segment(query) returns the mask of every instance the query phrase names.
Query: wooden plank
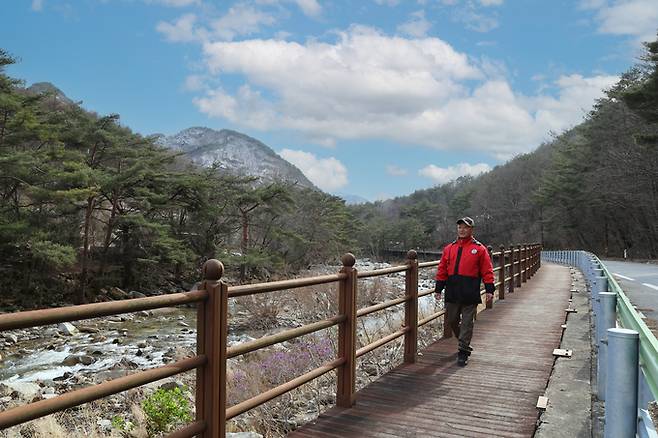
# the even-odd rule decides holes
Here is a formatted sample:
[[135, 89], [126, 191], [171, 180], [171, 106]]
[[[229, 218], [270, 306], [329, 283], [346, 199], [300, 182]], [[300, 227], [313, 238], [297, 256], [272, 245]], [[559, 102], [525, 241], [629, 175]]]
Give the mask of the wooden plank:
[[547, 409], [548, 401], [548, 397], [543, 396], [539, 396], [538, 399], [536, 407], [539, 409]]

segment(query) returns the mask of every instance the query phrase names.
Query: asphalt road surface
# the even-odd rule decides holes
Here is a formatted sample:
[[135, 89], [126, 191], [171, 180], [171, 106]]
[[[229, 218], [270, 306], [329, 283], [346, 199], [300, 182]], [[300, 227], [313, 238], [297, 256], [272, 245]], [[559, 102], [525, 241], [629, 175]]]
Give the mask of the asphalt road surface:
[[626, 262], [603, 260], [603, 262], [622, 288], [631, 301], [647, 318], [645, 321], [655, 334], [658, 330], [658, 264]]

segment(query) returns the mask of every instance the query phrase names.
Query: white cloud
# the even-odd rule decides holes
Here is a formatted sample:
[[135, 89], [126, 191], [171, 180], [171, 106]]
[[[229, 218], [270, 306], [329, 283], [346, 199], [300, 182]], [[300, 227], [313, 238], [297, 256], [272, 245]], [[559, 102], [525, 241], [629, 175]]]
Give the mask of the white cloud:
[[195, 14], [186, 14], [178, 18], [173, 24], [165, 22], [159, 22], [155, 28], [166, 37], [166, 39], [172, 42], [191, 42], [200, 39], [200, 36], [195, 26], [197, 18]]
[[201, 0], [146, 0], [147, 3], [156, 3], [172, 7], [183, 7], [192, 5], [196, 4], [200, 4]]
[[386, 172], [388, 175], [395, 176], [404, 176], [408, 174], [408, 170], [395, 165], [387, 165], [386, 168]]
[[385, 5], [393, 7], [393, 6], [397, 6], [400, 2], [400, 0], [375, 0], [375, 4], [376, 3], [379, 5]]
[[302, 10], [304, 14], [311, 17], [315, 17], [319, 16], [322, 12], [322, 7], [317, 0], [294, 0], [297, 4]]
[[230, 8], [226, 15], [212, 22], [211, 27], [213, 35], [223, 40], [230, 40], [237, 36], [253, 34], [258, 33], [263, 25], [269, 26], [275, 23], [274, 17], [249, 5], [240, 3]]
[[262, 130], [292, 130], [320, 144], [332, 146], [338, 139], [384, 139], [409, 144], [423, 145], [440, 150], [467, 150], [484, 152], [499, 159], [505, 159], [530, 150], [549, 137], [550, 131], [559, 132], [580, 122], [604, 88], [611, 86], [618, 79], [613, 76], [564, 76], [553, 82], [547, 80], [541, 92], [531, 96], [515, 93], [506, 79], [504, 68], [486, 60], [476, 63], [438, 38], [409, 39], [396, 36], [388, 36], [369, 28], [354, 27], [339, 34], [336, 42], [330, 43], [310, 40], [305, 43], [275, 40], [258, 40], [206, 43], [204, 47], [208, 75], [222, 77], [226, 74], [243, 78], [244, 83], [235, 90], [221, 88], [208, 90], [193, 100], [202, 112], [212, 117], [223, 118], [236, 125]]
[[348, 176], [346, 167], [340, 161], [333, 157], [323, 159], [315, 156], [314, 154], [298, 150], [283, 149], [279, 153], [283, 158], [298, 167], [311, 182], [324, 191], [334, 191], [348, 185]]
[[41, 12], [43, 9], [43, 0], [33, 0], [31, 5], [31, 9], [36, 12]]
[[444, 184], [456, 179], [461, 176], [469, 175], [476, 176], [482, 173], [490, 171], [491, 167], [484, 163], [480, 163], [472, 165], [467, 163], [462, 163], [444, 168], [431, 164], [418, 171], [419, 175], [427, 177], [437, 184]]
[[411, 14], [411, 18], [406, 22], [402, 24], [397, 27], [398, 32], [414, 37], [420, 38], [421, 37], [425, 37], [432, 25], [426, 18], [424, 10], [420, 10], [415, 12]]
[[168, 41], [177, 42], [206, 41], [214, 40], [231, 41], [234, 37], [260, 33], [262, 26], [271, 26], [276, 22], [275, 18], [271, 15], [250, 5], [239, 3], [230, 8], [222, 17], [206, 20], [207, 27], [198, 23], [199, 19], [195, 14], [186, 14], [181, 16], [174, 23], [162, 22], [157, 23], [156, 29], [166, 37]]
[[580, 7], [597, 11], [596, 16], [599, 32], [607, 34], [626, 35], [634, 37], [639, 41], [652, 41], [656, 39], [656, 31], [658, 20], [658, 2], [654, 0], [583, 0]]
[[503, 4], [504, 0], [478, 0], [480, 4], [486, 7], [491, 6], [499, 6]]
[[187, 76], [183, 85], [183, 90], [188, 91], [200, 91], [206, 88], [204, 76], [200, 75], [196, 75], [192, 74], [192, 75]]

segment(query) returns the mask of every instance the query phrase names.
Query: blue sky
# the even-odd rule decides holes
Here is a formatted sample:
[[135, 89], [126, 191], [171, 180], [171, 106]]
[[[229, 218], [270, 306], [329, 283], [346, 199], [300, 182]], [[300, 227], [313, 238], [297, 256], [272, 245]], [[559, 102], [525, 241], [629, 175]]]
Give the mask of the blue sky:
[[122, 123], [143, 134], [172, 134], [191, 126], [235, 129], [261, 140], [298, 167], [318, 186], [331, 193], [349, 193], [372, 200], [407, 194], [460, 176], [485, 171], [520, 153], [529, 152], [551, 136], [580, 122], [594, 102], [641, 54], [641, 41], [655, 39], [658, 22], [658, 0], [360, 0], [243, 0], [237, 1], [165, 0], [11, 0], [0, 5], [0, 46], [21, 60], [7, 72], [30, 83], [49, 81], [89, 109], [101, 114], [120, 113]]

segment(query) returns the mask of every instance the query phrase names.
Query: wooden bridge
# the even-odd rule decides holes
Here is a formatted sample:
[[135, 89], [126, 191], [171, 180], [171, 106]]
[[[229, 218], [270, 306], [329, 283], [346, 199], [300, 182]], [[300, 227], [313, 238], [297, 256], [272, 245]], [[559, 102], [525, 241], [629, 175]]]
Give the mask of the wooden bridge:
[[[197, 303], [197, 355], [177, 362], [0, 412], [0, 429], [21, 423], [193, 369], [197, 370], [196, 421], [173, 433], [169, 437], [224, 437], [226, 421], [333, 370], [337, 370], [336, 406], [289, 435], [301, 437], [368, 437], [483, 436], [532, 437], [538, 416], [536, 402], [546, 386], [554, 360], [552, 352], [559, 344], [570, 288], [568, 268], [551, 265], [540, 269], [540, 245], [519, 245], [494, 252], [497, 293], [495, 303], [478, 315], [473, 342], [474, 351], [467, 368], [456, 367], [456, 341], [446, 337], [418, 353], [418, 328], [442, 316], [443, 309], [419, 321], [417, 300], [433, 290], [418, 291], [418, 269], [436, 269], [438, 261], [419, 263], [415, 251], [410, 251], [405, 265], [366, 272], [357, 272], [352, 254], [343, 256], [343, 267], [338, 274], [284, 281], [230, 287], [221, 280], [223, 266], [216, 260], [204, 264], [204, 281], [199, 290], [180, 294], [0, 315], [0, 331], [192, 303]], [[227, 359], [338, 325], [338, 353], [336, 359], [271, 390], [233, 406], [227, 406], [226, 385]], [[334, 282], [338, 283], [339, 301], [338, 314], [331, 318], [227, 348], [228, 298]], [[400, 337], [404, 337], [404, 363], [359, 392], [355, 392], [355, 373], [359, 357]], [[358, 349], [356, 343], [356, 319], [398, 305], [404, 305], [405, 319], [399, 330]], [[402, 297], [360, 309], [356, 305], [358, 279], [398, 273], [405, 272], [405, 293]]]

